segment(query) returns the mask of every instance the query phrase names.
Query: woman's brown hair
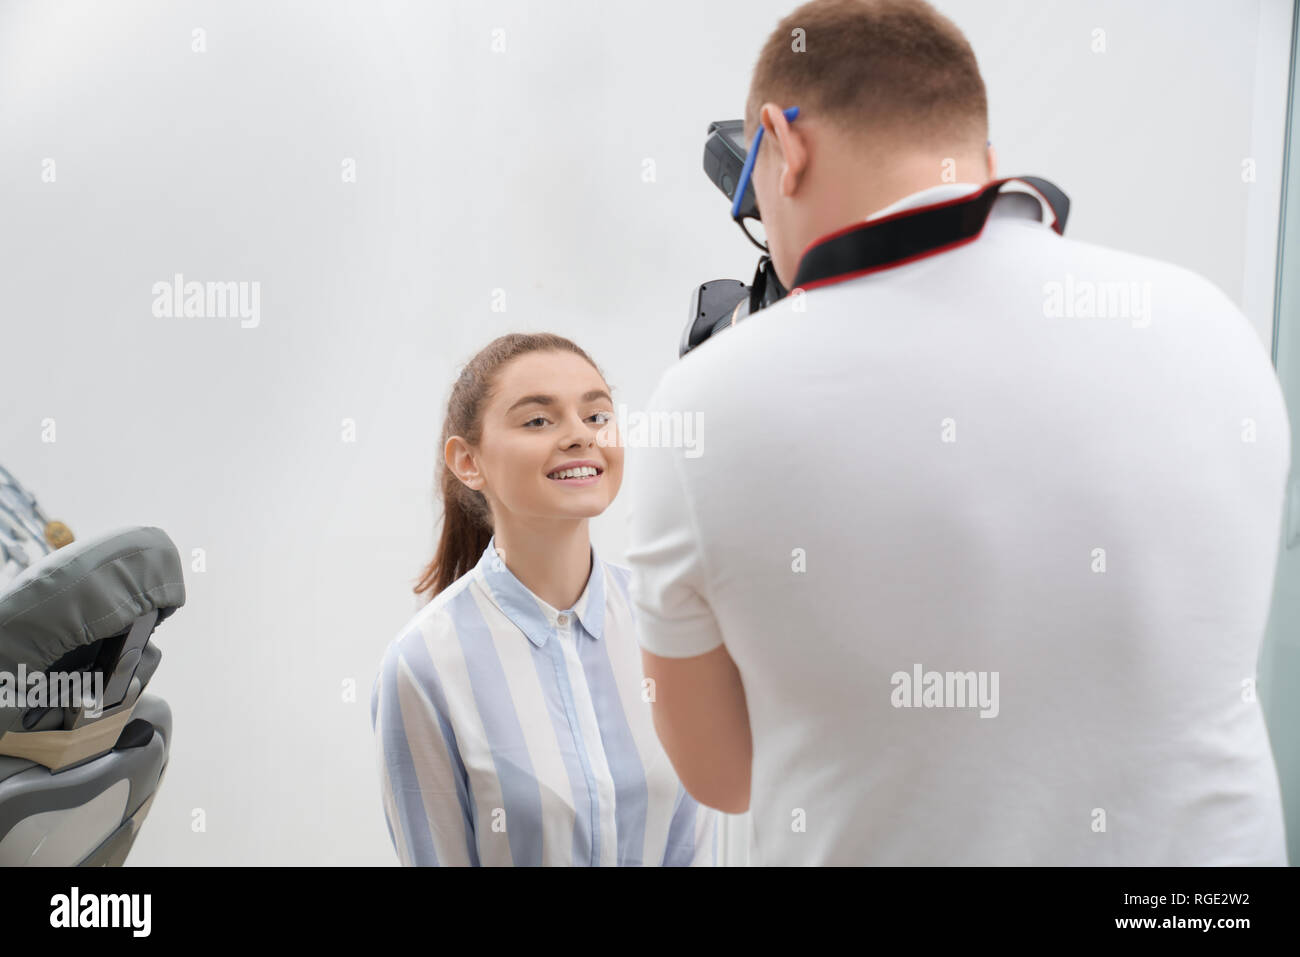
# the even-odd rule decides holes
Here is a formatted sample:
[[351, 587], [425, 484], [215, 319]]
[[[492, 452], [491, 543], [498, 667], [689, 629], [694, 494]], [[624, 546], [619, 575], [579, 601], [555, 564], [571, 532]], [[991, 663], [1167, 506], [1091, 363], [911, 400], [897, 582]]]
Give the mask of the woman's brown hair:
[[493, 535], [493, 521], [488, 503], [482, 491], [468, 488], [447, 466], [442, 451], [451, 435], [461, 436], [469, 445], [477, 447], [482, 439], [482, 414], [495, 386], [497, 376], [504, 365], [521, 355], [541, 351], [568, 351], [580, 356], [603, 376], [595, 362], [578, 346], [567, 338], [548, 333], [502, 335], [489, 343], [464, 366], [452, 388], [438, 450], [439, 460], [437, 484], [443, 504], [442, 529], [435, 553], [413, 590], [430, 600], [475, 566]]

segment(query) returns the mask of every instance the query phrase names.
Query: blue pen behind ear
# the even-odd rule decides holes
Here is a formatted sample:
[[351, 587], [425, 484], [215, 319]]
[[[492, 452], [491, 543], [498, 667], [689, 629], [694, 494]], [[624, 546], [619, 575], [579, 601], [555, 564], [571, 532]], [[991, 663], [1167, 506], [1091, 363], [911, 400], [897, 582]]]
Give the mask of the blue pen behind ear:
[[[746, 158], [734, 196], [731, 214], [733, 219], [739, 221], [740, 213], [747, 191], [750, 187], [750, 181], [754, 164], [757, 156], [763, 133], [764, 126], [760, 123], [752, 144], [747, 152]], [[788, 122], [793, 121], [799, 113], [799, 107], [791, 107], [782, 111]]]

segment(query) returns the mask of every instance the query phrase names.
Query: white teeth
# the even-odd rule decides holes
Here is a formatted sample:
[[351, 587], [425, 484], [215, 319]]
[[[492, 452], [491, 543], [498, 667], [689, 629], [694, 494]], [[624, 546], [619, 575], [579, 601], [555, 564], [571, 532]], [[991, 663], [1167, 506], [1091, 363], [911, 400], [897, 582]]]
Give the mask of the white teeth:
[[552, 473], [548, 477], [555, 479], [569, 478], [574, 477], [593, 477], [598, 474], [596, 468], [585, 466], [580, 468], [567, 469]]

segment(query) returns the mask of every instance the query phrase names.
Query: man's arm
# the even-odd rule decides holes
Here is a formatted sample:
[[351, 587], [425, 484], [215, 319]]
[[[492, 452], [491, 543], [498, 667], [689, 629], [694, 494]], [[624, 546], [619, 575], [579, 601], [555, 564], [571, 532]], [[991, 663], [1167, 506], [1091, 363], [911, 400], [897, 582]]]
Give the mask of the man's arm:
[[746, 812], [749, 808], [752, 743], [746, 699], [739, 673], [724, 644], [711, 651], [691, 658], [662, 657], [642, 649], [643, 673], [654, 682], [655, 698], [651, 705], [653, 722], [662, 745], [687, 792], [705, 806], [734, 814]]
[[[709, 598], [710, 584], [704, 549], [686, 475], [693, 461], [681, 448], [655, 445], [633, 447], [627, 452], [627, 495], [631, 499], [627, 558], [631, 571], [631, 595], [635, 609], [645, 677], [653, 680], [652, 716], [656, 732], [685, 789], [702, 804], [734, 814], [748, 809], [752, 748], [747, 706], [740, 674], [726, 647]], [[675, 398], [674, 371], [670, 371], [648, 403], [648, 414], [687, 415], [696, 403]]]

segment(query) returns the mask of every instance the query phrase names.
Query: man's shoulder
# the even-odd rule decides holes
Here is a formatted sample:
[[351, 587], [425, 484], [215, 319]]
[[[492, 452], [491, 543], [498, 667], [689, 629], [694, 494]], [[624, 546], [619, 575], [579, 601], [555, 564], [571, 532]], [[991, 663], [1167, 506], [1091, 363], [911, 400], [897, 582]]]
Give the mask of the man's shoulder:
[[862, 316], [925, 319], [949, 315], [952, 303], [983, 308], [998, 317], [1027, 303], [1035, 310], [1043, 309], [1047, 288], [1059, 284], [1078, 297], [1100, 285], [1108, 296], [1120, 285], [1147, 288], [1165, 317], [1206, 318], [1217, 324], [1249, 325], [1240, 307], [1210, 278], [1183, 265], [1123, 249], [1057, 235], [1048, 228], [1016, 223], [998, 233], [996, 239], [977, 250], [983, 240], [968, 247], [971, 255], [940, 256], [901, 266], [895, 270], [841, 282], [783, 299], [721, 331], [677, 361], [663, 375], [651, 398], [651, 409], [722, 411], [743, 396], [750, 401], [780, 380], [779, 370], [833, 359], [846, 346], [845, 333], [855, 342], [890, 338], [907, 328], [896, 323], [863, 323]]
[[1210, 287], [1218, 291], [1218, 286], [1203, 275], [1184, 265], [1134, 251], [1070, 237], [1060, 237], [1057, 242], [1060, 258], [1068, 261], [1072, 259], [1112, 264], [1118, 269], [1147, 275], [1172, 282], [1183, 282], [1198, 288]]
[[775, 344], [770, 334], [776, 326], [782, 324], [791, 300], [786, 297], [716, 333], [672, 364], [661, 376], [648, 405], [661, 410], [699, 410], [715, 399], [725, 399], [749, 393], [762, 383], [753, 378], [772, 368], [772, 361], [790, 357], [784, 347]]
[[1218, 284], [1203, 274], [1185, 265], [1137, 252], [1070, 237], [1056, 237], [1053, 242], [1046, 244], [1037, 263], [1039, 268], [1052, 268], [1058, 273], [1086, 274], [1094, 280], [1148, 284], [1170, 305], [1175, 303], [1198, 312], [1241, 313], [1241, 309]]

